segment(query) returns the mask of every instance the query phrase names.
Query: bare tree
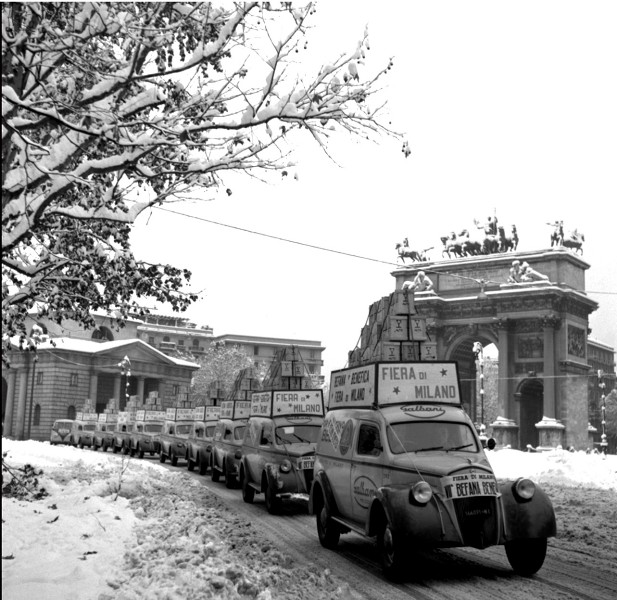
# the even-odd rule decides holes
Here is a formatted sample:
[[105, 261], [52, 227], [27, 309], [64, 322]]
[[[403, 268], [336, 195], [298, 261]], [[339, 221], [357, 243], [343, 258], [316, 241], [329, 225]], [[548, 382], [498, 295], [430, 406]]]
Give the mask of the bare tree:
[[337, 131], [367, 138], [380, 133], [396, 135], [378, 122], [382, 104], [372, 105], [379, 80], [392, 63], [367, 78], [361, 77], [368, 40], [365, 34], [355, 50], [308, 75], [301, 70], [304, 40], [313, 5], [294, 9], [289, 2], [274, 11], [268, 3], [237, 3], [223, 10], [208, 3], [54, 2], [2, 4], [2, 233], [3, 323], [5, 334], [25, 336], [24, 317], [32, 309], [59, 322], [70, 317], [91, 328], [93, 308], [113, 311], [120, 326], [131, 311], [141, 310], [141, 296], [172, 303], [175, 310], [184, 310], [196, 297], [184, 291], [191, 273], [171, 266], [146, 264], [134, 258], [129, 243], [130, 224], [147, 208], [224, 186], [224, 173], [239, 172], [255, 175], [290, 167], [292, 150], [301, 129], [327, 151], [328, 136]]

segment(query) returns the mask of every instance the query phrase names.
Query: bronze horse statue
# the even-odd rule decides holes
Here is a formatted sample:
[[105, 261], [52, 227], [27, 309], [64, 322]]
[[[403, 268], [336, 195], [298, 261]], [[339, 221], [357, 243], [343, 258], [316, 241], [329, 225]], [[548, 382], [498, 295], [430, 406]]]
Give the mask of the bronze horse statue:
[[398, 252], [398, 259], [402, 260], [403, 264], [405, 264], [405, 258], [409, 258], [413, 262], [423, 262], [428, 260], [426, 253], [427, 251], [432, 249], [432, 247], [424, 250], [420, 251], [413, 250], [406, 246], [398, 242], [395, 247]]
[[443, 236], [440, 238], [442, 242], [444, 247], [442, 251], [442, 255], [447, 254], [448, 258], [452, 258], [451, 253], [456, 257], [459, 258], [464, 256], [462, 243], [458, 239], [455, 233], [452, 231], [449, 237]]
[[508, 237], [505, 233], [505, 229], [502, 225], [498, 227], [499, 237], [499, 252], [516, 251], [519, 240], [516, 225], [512, 225], [512, 233]]
[[585, 240], [584, 235], [575, 229], [566, 236], [564, 235], [563, 221], [556, 221], [553, 223], [546, 223], [554, 228], [551, 234], [551, 247], [556, 246], [562, 246], [574, 250], [582, 255], [583, 253], [582, 245]]

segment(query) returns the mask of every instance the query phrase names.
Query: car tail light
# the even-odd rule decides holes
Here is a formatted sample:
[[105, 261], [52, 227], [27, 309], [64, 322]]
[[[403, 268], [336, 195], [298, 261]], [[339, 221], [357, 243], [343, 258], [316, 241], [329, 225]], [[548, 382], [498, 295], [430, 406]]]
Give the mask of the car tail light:
[[518, 499], [523, 500], [530, 500], [534, 496], [535, 492], [535, 484], [531, 480], [524, 478], [519, 478], [513, 485], [512, 487], [514, 494]]
[[281, 472], [286, 473], [290, 472], [292, 467], [292, 466], [289, 460], [285, 459], [281, 463], [279, 468]]
[[423, 505], [428, 503], [432, 497], [432, 490], [429, 484], [424, 481], [422, 481], [415, 484], [410, 491], [410, 496], [409, 500], [412, 502]]

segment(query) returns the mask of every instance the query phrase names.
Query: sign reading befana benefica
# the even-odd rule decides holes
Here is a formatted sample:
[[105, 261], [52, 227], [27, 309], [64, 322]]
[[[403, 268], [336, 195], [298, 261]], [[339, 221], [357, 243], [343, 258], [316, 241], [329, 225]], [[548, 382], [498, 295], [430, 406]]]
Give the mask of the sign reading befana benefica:
[[294, 390], [272, 391], [253, 393], [251, 403], [251, 416], [278, 417], [303, 416], [323, 416], [324, 412], [323, 393], [321, 389], [315, 390]]
[[223, 401], [220, 406], [220, 419], [245, 419], [250, 416], [251, 402], [247, 401], [229, 400], [231, 401]]
[[407, 363], [379, 363], [333, 372], [331, 380], [329, 408], [354, 407], [369, 407], [376, 401], [379, 406], [417, 402], [428, 403], [453, 404], [461, 404], [458, 374], [455, 362], [409, 362]]
[[193, 420], [200, 421], [215, 421], [219, 419], [221, 410], [219, 406], [207, 405], [209, 406], [201, 406], [193, 408]]

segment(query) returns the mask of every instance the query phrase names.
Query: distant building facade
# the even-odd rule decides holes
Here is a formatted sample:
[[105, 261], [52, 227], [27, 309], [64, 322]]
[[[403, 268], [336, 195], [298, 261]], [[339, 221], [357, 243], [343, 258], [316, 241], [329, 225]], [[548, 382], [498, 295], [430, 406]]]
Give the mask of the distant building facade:
[[323, 363], [322, 354], [325, 349], [319, 341], [269, 337], [250, 336], [238, 334], [226, 334], [213, 337], [212, 341], [240, 347], [248, 356], [252, 358], [256, 368], [267, 367], [273, 362], [278, 351], [294, 346], [299, 352], [301, 358], [318, 385], [324, 385], [324, 376], [322, 372]]
[[[253, 359], [257, 367], [267, 367], [274, 359], [276, 351], [294, 345], [318, 384], [322, 384], [324, 379], [321, 373], [323, 347], [320, 342], [314, 341], [229, 334], [215, 337], [211, 327], [199, 327], [187, 319], [150, 315], [145, 319], [128, 319], [124, 327], [119, 328], [105, 315], [94, 314], [95, 328], [88, 331], [76, 322], [66, 321], [61, 326], [51, 321], [31, 319], [27, 324], [29, 333], [37, 326], [42, 332], [42, 340], [35, 353], [16, 349], [8, 353], [10, 367], [2, 364], [2, 413], [3, 435], [19, 439], [47, 440], [54, 420], [74, 417], [88, 398], [100, 414], [113, 398], [119, 410], [123, 410], [127, 397], [134, 396], [142, 403], [151, 392], [157, 392], [164, 408], [173, 406], [179, 395], [189, 389], [194, 372], [200, 368], [199, 358], [212, 342], [238, 346]], [[123, 372], [119, 364], [127, 356], [130, 363], [130, 377]]]

